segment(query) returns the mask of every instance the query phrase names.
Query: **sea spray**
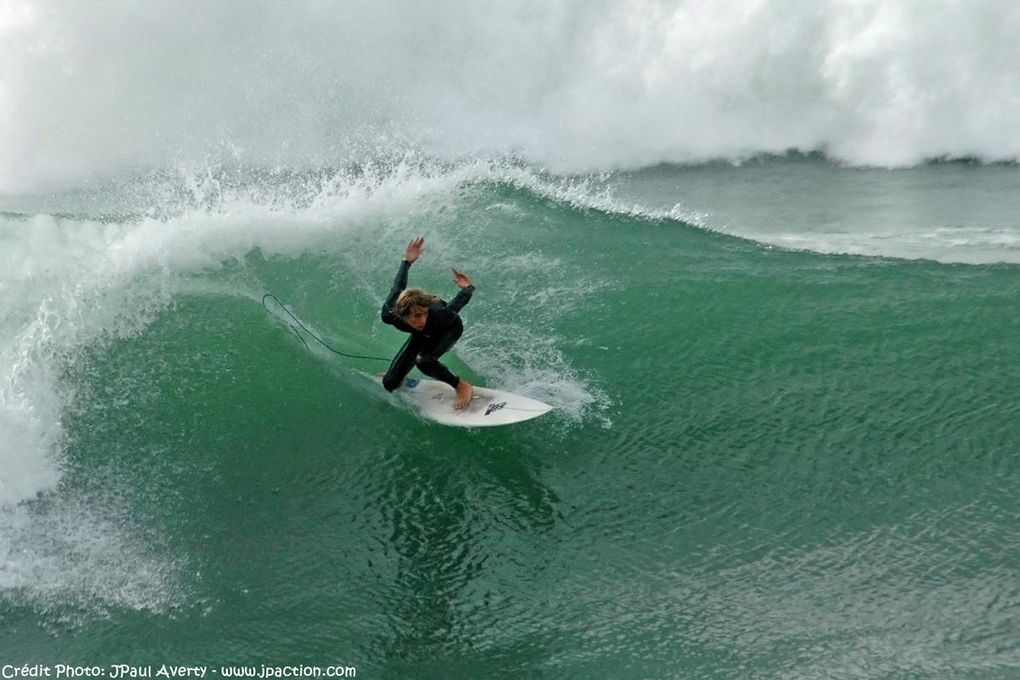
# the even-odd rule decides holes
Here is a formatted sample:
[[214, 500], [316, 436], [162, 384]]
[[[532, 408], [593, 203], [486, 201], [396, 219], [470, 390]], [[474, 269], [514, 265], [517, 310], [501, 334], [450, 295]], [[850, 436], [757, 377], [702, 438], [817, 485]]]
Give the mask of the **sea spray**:
[[153, 15], [114, 5], [87, 8], [65, 0], [13, 0], [0, 20], [5, 70], [0, 79], [0, 128], [11, 132], [0, 140], [0, 193], [26, 192], [219, 156], [266, 167], [326, 167], [410, 149], [447, 161], [514, 156], [558, 172], [583, 172], [720, 159], [739, 160], [765, 153], [821, 152], [845, 164], [906, 167], [934, 158], [1020, 159], [1020, 140], [1014, 120], [1020, 89], [1015, 73], [1020, 12], [1007, 0], [965, 3], [865, 0], [793, 5], [783, 0], [722, 4], [653, 0], [611, 5], [574, 0], [496, 4], [483, 11], [462, 0], [413, 5], [382, 3], [373, 6], [324, 4], [310, 0], [261, 6], [257, 13], [241, 0], [218, 3], [214, 11], [196, 0], [176, 3]]

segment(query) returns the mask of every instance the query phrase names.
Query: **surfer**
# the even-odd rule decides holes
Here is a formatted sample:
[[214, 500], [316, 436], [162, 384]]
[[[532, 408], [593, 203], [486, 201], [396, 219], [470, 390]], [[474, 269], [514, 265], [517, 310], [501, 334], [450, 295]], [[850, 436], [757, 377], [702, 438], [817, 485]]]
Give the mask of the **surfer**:
[[474, 289], [471, 279], [456, 269], [452, 269], [455, 284], [461, 289], [449, 304], [440, 298], [417, 288], [407, 288], [408, 270], [421, 254], [424, 238], [418, 235], [406, 246], [400, 268], [390, 292], [382, 307], [382, 321], [410, 335], [392, 362], [383, 379], [384, 388], [391, 392], [400, 386], [412, 367], [416, 365], [424, 374], [446, 383], [456, 390], [454, 407], [461, 410], [471, 402], [473, 389], [471, 385], [451, 372], [438, 359], [454, 345], [463, 332], [463, 325], [458, 313], [470, 300]]

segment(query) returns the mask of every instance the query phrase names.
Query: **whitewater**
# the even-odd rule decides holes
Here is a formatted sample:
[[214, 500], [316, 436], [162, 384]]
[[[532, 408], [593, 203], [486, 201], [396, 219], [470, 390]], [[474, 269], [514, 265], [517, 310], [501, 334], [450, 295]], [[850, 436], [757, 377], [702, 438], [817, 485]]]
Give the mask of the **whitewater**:
[[1012, 37], [1020, 26], [1020, 12], [1012, 3], [993, 0], [924, 3], [847, 0], [805, 4], [773, 0], [720, 5], [708, 2], [555, 2], [493, 3], [443, 2], [427, 5], [329, 6], [314, 2], [263, 5], [256, 13], [243, 3], [184, 2], [152, 13], [68, 2], [6, 0], [0, 19], [5, 68], [0, 76], [0, 190], [24, 192], [58, 183], [221, 155], [264, 165], [329, 164], [406, 144], [444, 159], [512, 154], [561, 174], [798, 152], [822, 152], [837, 162], [897, 168], [948, 157], [1013, 162], [1020, 150], [1015, 118], [1020, 89], [1015, 67], [1020, 51]]

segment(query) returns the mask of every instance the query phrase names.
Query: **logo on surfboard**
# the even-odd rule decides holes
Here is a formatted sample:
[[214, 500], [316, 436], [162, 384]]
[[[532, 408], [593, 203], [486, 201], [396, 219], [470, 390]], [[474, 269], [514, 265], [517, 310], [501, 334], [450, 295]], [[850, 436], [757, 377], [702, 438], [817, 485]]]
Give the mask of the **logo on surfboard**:
[[488, 405], [484, 414], [486, 416], [500, 410], [506, 406], [507, 402], [493, 402]]

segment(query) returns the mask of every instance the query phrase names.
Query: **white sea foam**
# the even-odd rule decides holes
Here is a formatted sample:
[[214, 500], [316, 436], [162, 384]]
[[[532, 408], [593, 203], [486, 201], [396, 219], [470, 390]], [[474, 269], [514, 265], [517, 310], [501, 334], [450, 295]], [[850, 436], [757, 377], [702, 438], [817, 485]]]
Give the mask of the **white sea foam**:
[[726, 3], [697, 0], [597, 3], [575, 0], [487, 3], [484, 7], [462, 0], [421, 3], [336, 4], [307, 0], [262, 4], [255, 11], [243, 0], [209, 4], [188, 0], [142, 11], [118, 4], [96, 6], [63, 0], [8, 0], [0, 16], [0, 130], [0, 191], [23, 191], [110, 173], [224, 156], [259, 165], [322, 166], [411, 146], [442, 159], [513, 154], [556, 171], [575, 172], [818, 149], [846, 163], [897, 167], [944, 156], [1004, 160], [1020, 159], [1020, 134], [1017, 127], [1020, 11], [1008, 0], [910, 2], [906, 0], [837, 0], [825, 3], [791, 3], [784, 0]]
[[566, 360], [558, 339], [540, 334], [518, 324], [487, 323], [470, 327], [457, 351], [473, 368], [488, 377], [488, 386], [517, 393], [546, 402], [555, 408], [557, 417], [572, 423], [579, 423], [593, 416], [599, 416], [606, 427], [612, 423], [604, 414], [611, 404], [610, 399], [592, 378], [579, 375]]
[[103, 512], [97, 509], [95, 502], [73, 497], [66, 497], [35, 508], [30, 512], [18, 507], [0, 507], [0, 594], [23, 594], [23, 599], [41, 610], [52, 608], [65, 613], [75, 611], [91, 616], [110, 607], [161, 610], [173, 604], [178, 590], [176, 579], [179, 564], [155, 552], [151, 543], [141, 538], [126, 513], [105, 503]]

